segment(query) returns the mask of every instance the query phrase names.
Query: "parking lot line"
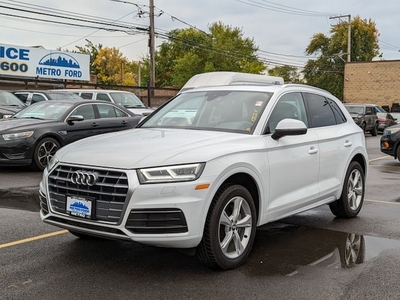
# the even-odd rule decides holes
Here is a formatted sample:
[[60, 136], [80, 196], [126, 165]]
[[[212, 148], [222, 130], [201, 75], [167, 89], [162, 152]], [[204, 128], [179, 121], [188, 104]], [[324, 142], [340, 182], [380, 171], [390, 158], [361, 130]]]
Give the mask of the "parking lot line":
[[400, 205], [400, 203], [398, 202], [386, 201], [378, 200], [364, 199], [364, 201], [371, 202], [380, 203], [387, 204], [391, 204]]
[[61, 230], [59, 231], [53, 232], [46, 234], [41, 235], [28, 238], [7, 243], [3, 244], [0, 244], [0, 249], [25, 243], [31, 242], [37, 240], [46, 238], [58, 235], [63, 234], [68, 232], [68, 230]]
[[385, 156], [379, 157], [378, 158], [370, 159], [369, 162], [371, 162], [384, 159], [392, 157], [388, 155]]

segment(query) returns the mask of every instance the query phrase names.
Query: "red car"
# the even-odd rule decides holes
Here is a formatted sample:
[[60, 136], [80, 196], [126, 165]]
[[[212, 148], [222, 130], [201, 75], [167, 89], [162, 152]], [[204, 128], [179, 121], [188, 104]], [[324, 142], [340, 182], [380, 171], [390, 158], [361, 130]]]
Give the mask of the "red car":
[[389, 113], [382, 113], [378, 112], [377, 114], [378, 120], [378, 132], [382, 133], [386, 127], [388, 127], [397, 124], [397, 123], [394, 117]]

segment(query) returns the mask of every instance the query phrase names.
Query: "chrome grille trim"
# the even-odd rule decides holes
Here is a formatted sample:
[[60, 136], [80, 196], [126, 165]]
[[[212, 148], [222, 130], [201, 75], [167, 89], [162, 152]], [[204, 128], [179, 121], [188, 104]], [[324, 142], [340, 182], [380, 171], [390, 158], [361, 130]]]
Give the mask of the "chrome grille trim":
[[[66, 201], [67, 195], [72, 195], [86, 197], [94, 198], [94, 220], [110, 222], [117, 224], [121, 218], [127, 196], [129, 184], [127, 175], [124, 171], [92, 168], [82, 166], [58, 165], [48, 176], [49, 204], [52, 210], [59, 213], [66, 213]], [[80, 185], [72, 182], [71, 176], [75, 171], [92, 172], [98, 173], [98, 180], [94, 186]]]

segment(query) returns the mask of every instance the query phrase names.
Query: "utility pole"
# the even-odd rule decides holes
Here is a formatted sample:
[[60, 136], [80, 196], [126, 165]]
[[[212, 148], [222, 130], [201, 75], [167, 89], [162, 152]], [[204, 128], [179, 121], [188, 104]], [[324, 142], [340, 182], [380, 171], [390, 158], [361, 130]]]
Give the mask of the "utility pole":
[[152, 97], [154, 96], [155, 78], [155, 45], [154, 20], [154, 0], [149, 0], [150, 2], [150, 17], [149, 38], [149, 43], [150, 63], [150, 80], [149, 84], [150, 88], [150, 96]]
[[332, 17], [330, 17], [330, 19], [346, 17], [348, 17], [348, 35], [347, 52], [347, 62], [351, 62], [351, 16], [350, 14], [348, 15], [343, 15]]

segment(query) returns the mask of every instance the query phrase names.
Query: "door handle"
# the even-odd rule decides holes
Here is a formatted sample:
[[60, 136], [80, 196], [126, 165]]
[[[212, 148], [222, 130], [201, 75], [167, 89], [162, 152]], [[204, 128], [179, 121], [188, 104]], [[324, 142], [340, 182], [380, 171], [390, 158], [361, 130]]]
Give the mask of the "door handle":
[[352, 142], [348, 140], [346, 140], [344, 144], [345, 147], [349, 147], [352, 146]]
[[307, 153], [312, 154], [316, 154], [318, 151], [318, 149], [313, 146], [309, 149], [309, 152]]
[[97, 123], [92, 123], [91, 127], [98, 127], [100, 125]]
[[127, 125], [127, 122], [124, 120], [120, 123], [125, 126]]

